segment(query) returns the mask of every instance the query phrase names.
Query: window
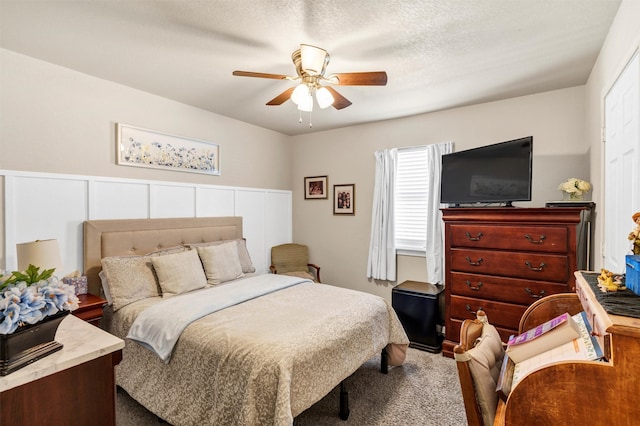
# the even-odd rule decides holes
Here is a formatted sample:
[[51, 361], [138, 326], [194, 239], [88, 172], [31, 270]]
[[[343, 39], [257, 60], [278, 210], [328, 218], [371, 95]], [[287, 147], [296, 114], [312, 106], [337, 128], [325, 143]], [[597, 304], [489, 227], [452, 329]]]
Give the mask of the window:
[[395, 226], [396, 248], [401, 251], [424, 252], [426, 247], [426, 226], [429, 191], [429, 171], [427, 167], [427, 150], [425, 146], [398, 149], [396, 179], [395, 202]]

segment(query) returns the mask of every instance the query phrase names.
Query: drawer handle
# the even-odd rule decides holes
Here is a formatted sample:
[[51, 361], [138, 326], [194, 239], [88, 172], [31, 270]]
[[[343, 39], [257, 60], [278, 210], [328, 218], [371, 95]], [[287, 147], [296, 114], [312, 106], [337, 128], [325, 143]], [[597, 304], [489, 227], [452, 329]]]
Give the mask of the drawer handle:
[[480, 240], [483, 235], [482, 231], [481, 233], [480, 231], [475, 237], [471, 236], [472, 235], [468, 232], [465, 232], [466, 237], [471, 241], [480, 241]]
[[525, 265], [528, 266], [529, 269], [533, 271], [543, 271], [544, 269], [547, 265], [543, 262], [541, 262], [539, 267], [533, 267], [529, 261], [525, 261]]
[[534, 244], [541, 244], [546, 238], [546, 236], [541, 234], [538, 240], [533, 240], [531, 236], [528, 234], [527, 233], [524, 237], [530, 242]]
[[[473, 310], [469, 304], [466, 304], [466, 308], [469, 313], [473, 315], [474, 318], [476, 318], [477, 314], [477, 310]], [[481, 307], [479, 307], [478, 310], [485, 310]]]
[[468, 280], [466, 280], [466, 285], [472, 290], [478, 291], [483, 285], [483, 283], [479, 281], [477, 286], [473, 286], [471, 282]]
[[525, 290], [532, 298], [537, 299], [544, 297], [545, 294], [545, 290], [541, 290], [539, 294], [533, 294], [532, 290], [529, 288], [525, 288]]
[[483, 261], [483, 258], [478, 258], [478, 260], [474, 262], [474, 260], [473, 262], [469, 256], [468, 255], [465, 259], [470, 265], [475, 266], [480, 266]]

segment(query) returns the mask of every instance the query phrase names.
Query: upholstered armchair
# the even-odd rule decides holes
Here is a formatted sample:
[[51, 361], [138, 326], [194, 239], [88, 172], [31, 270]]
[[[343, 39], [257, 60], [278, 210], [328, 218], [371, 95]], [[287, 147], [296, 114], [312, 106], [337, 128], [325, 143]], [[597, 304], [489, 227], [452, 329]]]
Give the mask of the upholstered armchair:
[[460, 337], [460, 344], [454, 347], [454, 353], [467, 417], [468, 425], [473, 426], [488, 426], [493, 425], [498, 404], [498, 397], [496, 389], [504, 356], [504, 346], [498, 333], [494, 326], [489, 323], [484, 311], [478, 310], [476, 320], [465, 320], [461, 326]]
[[319, 283], [321, 282], [320, 277], [320, 267], [309, 262], [308, 257], [308, 247], [304, 245], [292, 243], [288, 243], [272, 247], [271, 252], [271, 260], [270, 271], [275, 274], [280, 274], [296, 276], [303, 278], [307, 278]]

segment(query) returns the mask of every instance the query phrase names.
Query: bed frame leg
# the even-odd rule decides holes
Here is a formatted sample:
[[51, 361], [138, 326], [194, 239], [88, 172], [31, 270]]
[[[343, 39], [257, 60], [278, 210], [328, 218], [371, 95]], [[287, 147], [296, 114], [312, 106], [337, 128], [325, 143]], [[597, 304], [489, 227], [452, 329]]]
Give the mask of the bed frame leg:
[[386, 374], [388, 374], [388, 354], [386, 348], [383, 348], [381, 352], [381, 373]]
[[348, 418], [350, 413], [348, 399], [348, 393], [345, 389], [344, 380], [340, 384], [340, 413], [339, 415], [341, 420], [346, 421]]

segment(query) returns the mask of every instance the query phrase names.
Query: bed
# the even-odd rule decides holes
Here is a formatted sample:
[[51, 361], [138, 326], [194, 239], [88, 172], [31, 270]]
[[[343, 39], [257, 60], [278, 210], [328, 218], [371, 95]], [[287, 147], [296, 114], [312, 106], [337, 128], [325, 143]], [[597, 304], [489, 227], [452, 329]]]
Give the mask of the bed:
[[[126, 341], [122, 361], [116, 368], [116, 383], [132, 397], [160, 418], [176, 426], [209, 424], [262, 425], [291, 425], [294, 418], [322, 398], [358, 369], [363, 363], [378, 353], [389, 354], [389, 365], [402, 365], [409, 341], [394, 311], [385, 300], [377, 296], [293, 277], [255, 273], [243, 239], [242, 219], [238, 217], [206, 218], [103, 220], [84, 222], [84, 265], [91, 293], [100, 294], [103, 287], [110, 305], [104, 309], [103, 328]], [[186, 319], [186, 325], [174, 327], [180, 318], [209, 305], [209, 301], [222, 307], [195, 319]], [[169, 349], [164, 346], [174, 328], [178, 329]], [[193, 282], [202, 283], [202, 272], [205, 277], [205, 286], [194, 288]], [[246, 293], [245, 299], [238, 301], [236, 293]], [[230, 294], [233, 300], [225, 303]]]

